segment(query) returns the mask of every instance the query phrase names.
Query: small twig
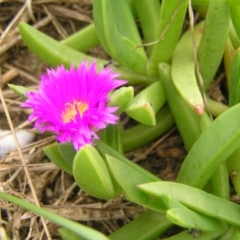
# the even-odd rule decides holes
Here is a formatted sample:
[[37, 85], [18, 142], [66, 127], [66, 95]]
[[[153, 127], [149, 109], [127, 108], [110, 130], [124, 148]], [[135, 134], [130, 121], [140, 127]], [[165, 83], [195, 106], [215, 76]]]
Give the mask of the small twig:
[[55, 16], [54, 17], [45, 5], [43, 5], [43, 8], [47, 15], [48, 16], [52, 18], [52, 22], [59, 34], [64, 38], [65, 38], [69, 35], [68, 34], [65, 30], [57, 20]]
[[61, 202], [65, 202], [70, 193], [73, 192], [74, 189], [77, 185], [75, 181], [64, 193], [65, 194], [63, 194], [52, 204], [55, 206], [56, 206]]
[[6, 84], [12, 80], [17, 76], [18, 76], [18, 73], [16, 69], [13, 68], [9, 70], [4, 74], [3, 73], [1, 85], [0, 87], [3, 88]]
[[[59, 170], [59, 169], [54, 163], [50, 162], [50, 163], [31, 164], [28, 164], [28, 170], [31, 172], [44, 172], [48, 171]], [[1, 164], [0, 167], [0, 171], [9, 171], [11, 169], [17, 168], [21, 168], [25, 167], [20, 164], [18, 164], [14, 163], [14, 165], [6, 164]]]
[[[0, 55], [2, 55], [4, 53], [16, 44], [22, 39], [20, 35], [17, 36], [10, 41], [5, 43], [2, 46], [1, 43], [2, 40], [0, 38]], [[47, 24], [51, 21], [51, 17], [48, 16], [44, 18], [33, 26], [33, 27], [38, 28], [39, 28], [46, 25]]]
[[[176, 127], [173, 128], [160, 138], [158, 141], [154, 142], [154, 144], [152, 144], [152, 146], [148, 148], [146, 152], [144, 153], [144, 157], [147, 157], [149, 154], [150, 153], [161, 143], [171, 135], [176, 129]], [[142, 159], [142, 155], [139, 159], [139, 156], [137, 157], [132, 160], [133, 162], [137, 162]]]
[[79, 13], [79, 12], [68, 9], [62, 6], [56, 5], [51, 5], [51, 4], [48, 6], [51, 11], [55, 13], [54, 14], [63, 17], [61, 16], [66, 16], [64, 17], [75, 19], [79, 21], [88, 23], [92, 23], [93, 21], [90, 17], [84, 14]]
[[146, 155], [147, 155], [153, 151], [157, 146], [170, 136], [176, 129], [176, 127], [174, 127], [169, 131], [157, 141], [153, 144], [151, 145], [153, 146], [149, 147], [147, 151], [146, 150]]
[[26, 0], [25, 4], [26, 4], [29, 15], [34, 22], [36, 22], [36, 20], [33, 13], [32, 8], [32, 0]]
[[16, 69], [17, 73], [18, 71], [19, 76], [30, 81], [34, 83], [39, 84], [39, 80], [25, 71], [22, 70], [15, 66], [13, 66], [7, 63], [6, 63], [2, 66], [5, 68], [10, 69], [14, 69], [12, 68]]

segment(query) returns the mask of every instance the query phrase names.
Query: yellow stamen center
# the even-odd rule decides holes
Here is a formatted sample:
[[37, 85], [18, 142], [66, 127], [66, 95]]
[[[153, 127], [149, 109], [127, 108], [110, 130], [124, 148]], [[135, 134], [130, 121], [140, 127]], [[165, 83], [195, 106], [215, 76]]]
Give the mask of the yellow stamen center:
[[75, 122], [75, 117], [78, 112], [82, 118], [83, 113], [88, 109], [88, 104], [84, 103], [74, 100], [73, 103], [67, 103], [66, 102], [65, 107], [62, 113], [62, 119], [63, 123], [67, 123], [71, 121], [71, 120]]

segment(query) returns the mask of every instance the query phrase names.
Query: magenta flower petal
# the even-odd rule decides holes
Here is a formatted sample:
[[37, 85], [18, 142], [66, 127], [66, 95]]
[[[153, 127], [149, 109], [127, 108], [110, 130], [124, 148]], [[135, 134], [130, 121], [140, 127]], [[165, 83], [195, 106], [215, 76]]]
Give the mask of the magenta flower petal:
[[99, 139], [95, 131], [106, 128], [107, 124], [117, 124], [118, 117], [113, 114], [117, 109], [117, 107], [107, 107], [108, 99], [108, 95], [110, 91], [126, 83], [124, 80], [115, 80], [119, 75], [113, 72], [110, 68], [106, 68], [97, 73], [96, 63], [94, 62], [88, 67], [87, 61], [83, 61], [76, 70], [72, 65], [68, 71], [64, 66], [59, 66], [56, 70], [52, 69], [47, 69], [47, 74], [42, 75], [38, 92], [29, 92], [25, 95], [29, 98], [20, 106], [32, 108], [33, 112], [29, 117], [28, 121], [36, 120], [34, 127], [42, 132], [46, 131], [50, 131], [54, 132], [61, 143], [72, 142], [76, 150], [87, 144], [91, 144], [94, 139]]

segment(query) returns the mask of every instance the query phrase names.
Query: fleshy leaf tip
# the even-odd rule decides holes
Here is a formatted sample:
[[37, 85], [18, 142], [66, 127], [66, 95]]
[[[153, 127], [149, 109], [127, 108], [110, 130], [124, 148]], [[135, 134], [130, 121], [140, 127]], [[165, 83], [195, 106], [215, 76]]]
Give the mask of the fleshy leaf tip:
[[204, 106], [200, 104], [197, 104], [193, 106], [194, 111], [200, 116], [203, 114], [204, 110]]

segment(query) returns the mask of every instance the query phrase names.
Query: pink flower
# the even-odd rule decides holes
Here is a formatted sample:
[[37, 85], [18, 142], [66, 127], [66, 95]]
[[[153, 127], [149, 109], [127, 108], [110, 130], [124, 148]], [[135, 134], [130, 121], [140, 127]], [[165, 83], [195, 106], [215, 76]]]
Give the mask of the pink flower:
[[72, 142], [76, 150], [87, 144], [91, 144], [93, 140], [99, 138], [96, 133], [98, 130], [103, 129], [109, 124], [117, 124], [118, 117], [113, 114], [117, 109], [117, 107], [108, 107], [107, 104], [109, 99], [108, 94], [110, 91], [126, 83], [124, 80], [114, 80], [119, 74], [112, 72], [110, 68], [105, 68], [97, 73], [96, 64], [94, 61], [88, 68], [88, 63], [84, 60], [76, 70], [72, 65], [68, 71], [64, 66], [59, 66], [56, 70], [52, 69], [47, 69], [47, 74], [42, 76], [38, 92], [29, 92], [25, 95], [29, 98], [20, 106], [25, 107], [29, 107], [33, 109], [33, 113], [28, 118], [29, 121], [36, 120], [34, 127], [42, 132], [46, 131], [50, 131], [54, 132], [61, 143]]

